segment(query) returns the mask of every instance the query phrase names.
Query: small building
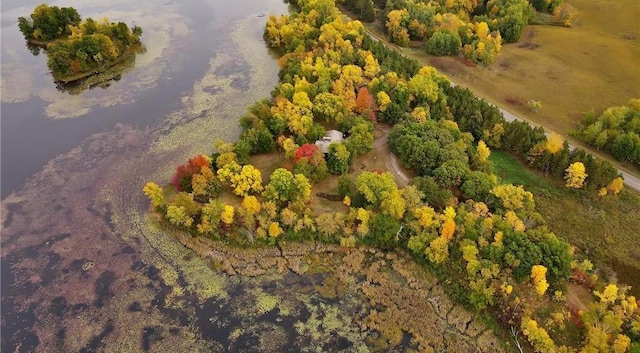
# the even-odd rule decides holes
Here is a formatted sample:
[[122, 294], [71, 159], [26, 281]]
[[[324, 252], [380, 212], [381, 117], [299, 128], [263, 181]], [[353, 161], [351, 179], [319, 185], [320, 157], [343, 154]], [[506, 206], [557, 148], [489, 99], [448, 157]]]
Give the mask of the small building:
[[333, 143], [341, 143], [344, 141], [344, 137], [343, 133], [337, 130], [330, 130], [326, 132], [324, 137], [319, 140], [315, 142], [315, 145], [321, 153], [327, 154], [328, 152], [329, 145]]

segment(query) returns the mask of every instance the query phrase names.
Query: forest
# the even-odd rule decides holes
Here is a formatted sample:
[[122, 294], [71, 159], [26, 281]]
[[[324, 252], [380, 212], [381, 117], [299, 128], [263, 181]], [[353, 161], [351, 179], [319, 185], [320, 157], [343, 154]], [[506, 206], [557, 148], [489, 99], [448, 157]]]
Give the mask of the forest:
[[102, 68], [108, 67], [124, 56], [133, 46], [140, 43], [139, 38], [142, 34], [142, 29], [136, 25], [131, 29], [123, 22], [112, 23], [106, 18], [99, 21], [89, 18], [83, 20], [74, 8], [51, 6], [41, 4], [35, 8], [29, 19], [19, 16], [18, 23], [19, 28], [26, 40], [34, 44], [43, 45], [48, 56], [47, 65], [56, 80], [67, 82], [82, 78]]
[[[640, 350], [640, 313], [636, 298], [628, 294], [629, 286], [600, 280], [591, 261], [553, 231], [537, 210], [533, 194], [520, 185], [508, 184], [495, 174], [489, 156], [499, 149], [524, 159], [532, 168], [561, 181], [569, 189], [613, 199], [622, 191], [623, 180], [612, 165], [580, 149], [570, 149], [566, 140], [523, 122], [507, 122], [497, 108], [476, 97], [468, 90], [451, 84], [432, 67], [423, 67], [368, 37], [360, 21], [345, 21], [332, 0], [297, 0], [293, 14], [268, 18], [264, 35], [266, 43], [280, 52], [280, 82], [273, 90], [270, 98], [254, 103], [240, 120], [243, 131], [236, 143], [218, 143], [214, 154], [195, 156], [177, 169], [170, 185], [164, 187], [149, 181], [143, 190], [165, 226], [243, 247], [275, 245], [285, 241], [312, 240], [333, 243], [346, 247], [363, 246], [409, 251], [419, 263], [447, 281], [450, 297], [470, 308], [493, 316], [512, 336], [511, 348], [527, 346], [537, 352], [625, 352]], [[374, 133], [379, 126], [389, 126], [388, 147], [414, 176], [407, 185], [399, 185], [392, 171], [358, 168], [374, 148]], [[584, 309], [567, 303], [567, 283], [579, 284], [594, 294]], [[329, 210], [319, 205], [317, 192], [328, 192], [314, 187], [322, 182], [333, 181], [337, 198]], [[329, 145], [326, 155], [314, 143], [334, 128], [345, 133], [346, 141]], [[251, 164], [257, 155], [268, 154], [272, 163], [267, 167]]]

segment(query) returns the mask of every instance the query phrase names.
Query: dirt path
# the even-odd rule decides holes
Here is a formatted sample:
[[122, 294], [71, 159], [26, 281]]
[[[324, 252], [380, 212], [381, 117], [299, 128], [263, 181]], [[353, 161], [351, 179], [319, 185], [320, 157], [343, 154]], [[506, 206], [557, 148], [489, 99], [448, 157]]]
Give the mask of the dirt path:
[[407, 174], [395, 155], [395, 154], [390, 151], [387, 143], [388, 137], [391, 127], [387, 125], [378, 124], [376, 127], [376, 137], [373, 143], [374, 154], [375, 153], [384, 157], [386, 169], [391, 172], [394, 176], [398, 185], [401, 187], [408, 185], [411, 179]]

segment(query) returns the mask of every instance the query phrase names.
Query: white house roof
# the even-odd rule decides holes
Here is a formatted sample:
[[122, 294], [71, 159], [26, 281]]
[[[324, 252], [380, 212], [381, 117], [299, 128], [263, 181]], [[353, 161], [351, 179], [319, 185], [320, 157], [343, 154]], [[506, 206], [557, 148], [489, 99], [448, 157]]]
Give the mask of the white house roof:
[[322, 153], [328, 153], [328, 149], [330, 144], [335, 143], [342, 143], [344, 139], [343, 137], [343, 133], [337, 130], [330, 130], [326, 132], [324, 137], [314, 143]]

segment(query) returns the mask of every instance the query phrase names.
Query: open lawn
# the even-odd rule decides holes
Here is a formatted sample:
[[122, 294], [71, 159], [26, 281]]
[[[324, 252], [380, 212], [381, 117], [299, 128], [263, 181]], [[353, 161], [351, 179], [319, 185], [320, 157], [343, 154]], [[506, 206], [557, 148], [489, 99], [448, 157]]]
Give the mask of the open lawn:
[[616, 197], [607, 196], [603, 198], [589, 194], [581, 190], [570, 190], [564, 187], [560, 181], [532, 171], [511, 156], [501, 151], [492, 151], [490, 158], [494, 166], [494, 172], [505, 182], [523, 185], [535, 195], [536, 208], [544, 217], [551, 230], [584, 252], [603, 269], [608, 276], [616, 276], [622, 282], [634, 286], [632, 291], [636, 296], [640, 294], [640, 225], [640, 195], [634, 192], [625, 190]]

